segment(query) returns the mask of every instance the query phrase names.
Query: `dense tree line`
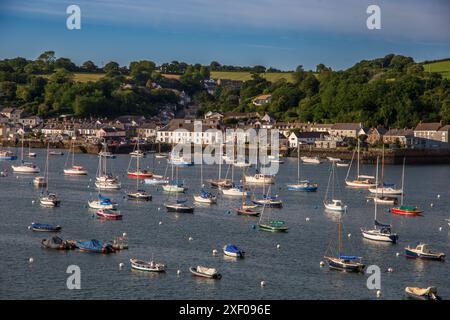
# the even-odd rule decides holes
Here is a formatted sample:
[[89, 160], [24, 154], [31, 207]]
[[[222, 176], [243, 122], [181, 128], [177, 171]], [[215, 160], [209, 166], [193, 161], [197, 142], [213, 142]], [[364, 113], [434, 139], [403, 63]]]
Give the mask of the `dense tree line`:
[[[387, 127], [412, 127], [420, 121], [450, 121], [450, 97], [449, 82], [438, 74], [425, 72], [421, 64], [415, 63], [412, 58], [391, 54], [379, 59], [361, 61], [347, 70], [335, 71], [323, 64], [318, 64], [315, 71], [305, 71], [300, 64], [293, 73], [293, 82], [282, 79], [272, 83], [262, 77], [262, 73], [278, 71], [272, 68], [267, 69], [263, 66], [245, 67], [226, 66], [214, 61], [207, 66], [174, 61], [158, 66], [150, 60], [133, 61], [127, 66], [121, 66], [112, 60], [100, 68], [91, 61], [87, 61], [78, 66], [68, 58], [56, 57], [54, 51], [46, 51], [34, 60], [20, 58], [0, 60], [0, 106], [22, 107], [31, 114], [37, 114], [44, 117], [63, 114], [110, 116], [125, 114], [157, 115], [163, 105], [177, 103], [178, 98], [174, 91], [184, 91], [192, 96], [194, 102], [200, 106], [200, 114], [210, 111], [268, 112], [281, 120], [295, 120], [317, 122], [361, 122], [368, 126], [383, 125]], [[244, 82], [240, 88], [223, 86], [217, 86], [212, 95], [206, 91], [203, 81], [210, 78], [210, 71], [250, 71], [253, 79]], [[74, 81], [73, 72], [95, 73], [101, 71], [105, 75], [98, 81], [82, 83]], [[254, 106], [252, 100], [259, 94], [272, 94], [270, 103], [262, 106]], [[179, 78], [165, 77], [161, 73], [174, 74]]]

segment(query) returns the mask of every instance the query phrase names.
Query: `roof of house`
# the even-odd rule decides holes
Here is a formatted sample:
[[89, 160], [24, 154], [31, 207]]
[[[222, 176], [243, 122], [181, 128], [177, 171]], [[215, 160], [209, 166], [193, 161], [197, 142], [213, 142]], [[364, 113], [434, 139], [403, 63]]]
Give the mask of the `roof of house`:
[[358, 130], [362, 128], [362, 127], [361, 123], [336, 123], [332, 125], [331, 129], [336, 130]]
[[293, 132], [298, 139], [304, 139], [319, 138], [325, 135], [328, 135], [328, 133], [320, 132], [299, 132], [295, 131]]
[[441, 131], [450, 131], [450, 125], [446, 125], [442, 127], [438, 130]]
[[270, 94], [264, 94], [256, 96], [253, 100], [263, 100], [270, 99], [272, 95]]
[[390, 129], [386, 132], [385, 136], [403, 136], [407, 137], [410, 136], [414, 136], [414, 132], [413, 129], [407, 129], [409, 128], [401, 129], [393, 128], [395, 129]]
[[383, 127], [375, 127], [377, 128], [372, 128], [369, 130], [369, 134], [373, 132], [377, 132], [378, 134], [383, 135], [387, 132], [387, 129]]
[[442, 127], [442, 123], [439, 122], [427, 123], [420, 122], [415, 128], [414, 131], [435, 131], [439, 130], [440, 127]]

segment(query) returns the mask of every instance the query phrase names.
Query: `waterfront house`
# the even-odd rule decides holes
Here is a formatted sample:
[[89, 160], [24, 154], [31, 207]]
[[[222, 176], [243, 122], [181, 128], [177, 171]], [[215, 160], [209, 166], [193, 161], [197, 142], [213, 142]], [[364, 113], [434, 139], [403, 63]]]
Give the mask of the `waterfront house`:
[[434, 136], [434, 140], [440, 141], [444, 143], [449, 143], [450, 127], [450, 125], [444, 125], [446, 126], [442, 126]]
[[427, 123], [421, 122], [415, 127], [414, 132], [414, 136], [417, 137], [425, 139], [433, 139], [438, 131], [442, 126], [442, 122]]
[[330, 133], [332, 128], [333, 128], [333, 124], [323, 124], [315, 123], [310, 125], [309, 126], [309, 130], [307, 131], [320, 132], [326, 132]]
[[383, 127], [375, 127], [377, 128], [373, 128], [369, 129], [367, 136], [368, 136], [366, 141], [370, 144], [374, 144], [379, 143], [383, 141], [383, 135], [388, 131]]
[[399, 129], [393, 128], [395, 129], [389, 129], [383, 136], [383, 143], [392, 144], [398, 144], [403, 147], [406, 148], [412, 148], [416, 145], [418, 145], [418, 141], [419, 140], [414, 137], [414, 131], [415, 130], [406, 128], [404, 129]]
[[3, 108], [1, 112], [0, 113], [1, 114], [9, 119], [11, 123], [20, 123], [20, 119], [25, 116], [25, 111], [22, 109], [18, 109], [10, 107], [6, 107], [8, 108]]
[[173, 144], [178, 143], [186, 144], [190, 143], [201, 144], [213, 144], [220, 140], [220, 136], [222, 133], [221, 127], [214, 122], [211, 122], [184, 118], [182, 119], [173, 119], [165, 126], [159, 129], [157, 132], [156, 141]]
[[19, 122], [20, 123], [24, 126], [26, 126], [30, 128], [33, 128], [38, 125], [42, 123], [44, 121], [38, 116], [29, 116], [20, 119]]
[[361, 134], [365, 134], [366, 132], [364, 131], [361, 123], [337, 123], [333, 125], [329, 131], [330, 135], [334, 137], [339, 137], [343, 138], [346, 137], [355, 138], [355, 139]]
[[112, 127], [104, 127], [98, 130], [96, 134], [97, 138], [109, 140], [110, 139], [122, 138], [126, 137], [126, 133], [124, 129], [118, 127], [114, 127], [110, 126]]
[[137, 127], [136, 131], [138, 136], [139, 136], [146, 139], [147, 140], [152, 140], [152, 141], [156, 140], [157, 134], [157, 130], [161, 127], [154, 122], [146, 122]]
[[323, 140], [329, 135], [328, 133], [320, 132], [303, 132], [295, 131], [290, 134], [290, 135], [288, 139], [289, 141], [289, 147], [292, 148], [297, 148], [299, 144], [300, 145], [306, 144], [307, 145], [311, 145], [315, 144], [315, 141], [319, 140]]

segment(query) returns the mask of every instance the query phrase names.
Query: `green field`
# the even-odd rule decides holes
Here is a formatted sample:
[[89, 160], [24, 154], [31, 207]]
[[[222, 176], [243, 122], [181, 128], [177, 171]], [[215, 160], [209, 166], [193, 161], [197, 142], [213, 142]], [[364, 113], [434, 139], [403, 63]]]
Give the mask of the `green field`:
[[425, 71], [428, 72], [433, 72], [440, 73], [444, 78], [449, 79], [450, 79], [450, 59], [443, 61], [435, 62], [423, 65]]
[[[231, 71], [211, 71], [211, 78], [216, 79], [238, 80], [242, 81], [246, 81], [251, 79], [251, 72]], [[265, 73], [261, 75], [269, 81], [274, 82], [280, 79], [284, 78], [289, 82], [293, 82], [292, 73]]]
[[95, 82], [96, 81], [100, 80], [105, 74], [103, 73], [74, 73], [74, 81], [83, 83], [91, 81]]

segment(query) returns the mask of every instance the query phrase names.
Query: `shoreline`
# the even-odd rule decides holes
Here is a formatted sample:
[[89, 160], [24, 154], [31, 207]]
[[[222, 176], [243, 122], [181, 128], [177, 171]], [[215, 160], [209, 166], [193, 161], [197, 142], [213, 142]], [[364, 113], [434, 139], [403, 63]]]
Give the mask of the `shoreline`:
[[[405, 156], [408, 164], [450, 164], [450, 149], [385, 149], [385, 164], [401, 165]], [[354, 152], [346, 148], [328, 149], [307, 148], [309, 149], [300, 150], [300, 156], [317, 157], [321, 159], [326, 159], [326, 157], [332, 157], [339, 158], [345, 161], [350, 161]], [[369, 149], [367, 150], [361, 150], [360, 157], [361, 163], [368, 164], [376, 164], [376, 158], [382, 156], [382, 149]], [[102, 144], [91, 144], [75, 143], [75, 153], [98, 154], [102, 148]], [[140, 149], [144, 151], [165, 152], [170, 152], [172, 144], [145, 143], [140, 145]], [[108, 145], [108, 151], [117, 154], [127, 154], [133, 151], [135, 144], [127, 144], [125, 145]], [[45, 148], [46, 144], [44, 141], [24, 141], [24, 148]], [[284, 157], [297, 158], [297, 149], [285, 148], [280, 150], [280, 154]], [[50, 147], [54, 149], [70, 149], [70, 141], [58, 142], [50, 143]], [[2, 141], [1, 146], [5, 148], [9, 147], [20, 148], [22, 143], [13, 141]], [[270, 154], [270, 148], [267, 153]]]

